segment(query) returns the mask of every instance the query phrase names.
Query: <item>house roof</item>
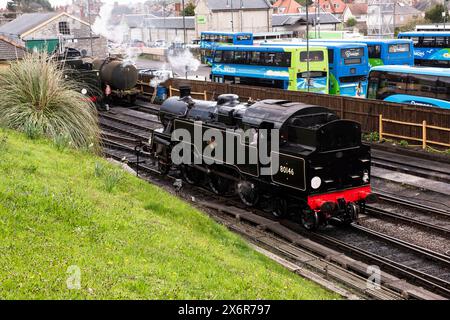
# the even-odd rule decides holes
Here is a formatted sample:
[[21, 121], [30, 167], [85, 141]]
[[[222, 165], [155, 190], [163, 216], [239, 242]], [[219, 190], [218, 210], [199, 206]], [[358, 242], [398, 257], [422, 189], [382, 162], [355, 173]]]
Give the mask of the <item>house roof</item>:
[[145, 19], [152, 18], [156, 18], [156, 16], [152, 14], [128, 14], [123, 16], [124, 22], [131, 28], [136, 28], [144, 26], [144, 23]]
[[[183, 17], [168, 17], [164, 18], [149, 18], [145, 19], [145, 25], [147, 28], [166, 29], [183, 29]], [[186, 16], [185, 19], [186, 29], [195, 29], [195, 17], [191, 16]]]
[[236, 10], [238, 9], [242, 10], [251, 9], [267, 9], [272, 8], [268, 0], [206, 0], [207, 5], [209, 9], [213, 11], [218, 10], [222, 11], [229, 10], [232, 8]]
[[[425, 12], [430, 8], [437, 4], [442, 4], [442, 0], [419, 0], [414, 4], [414, 8], [419, 9], [417, 10]], [[447, 3], [447, 7], [450, 11], [450, 4], [448, 1]]]
[[300, 11], [301, 6], [297, 1], [293, 0], [277, 0], [273, 5], [274, 8], [285, 8], [283, 12], [279, 11], [277, 12], [284, 14], [286, 14], [299, 13]]
[[[287, 26], [289, 25], [302, 24], [306, 23], [306, 13], [301, 13], [297, 14], [274, 14], [272, 20], [272, 25], [275, 27]], [[321, 24], [337, 24], [342, 22], [333, 15], [328, 13], [320, 13], [319, 15]], [[316, 14], [309, 13], [308, 19], [310, 24], [316, 22]]]
[[0, 34], [3, 34], [7, 36], [19, 36], [58, 15], [60, 13], [54, 12], [49, 12], [45, 13], [27, 13], [22, 15], [10, 22], [0, 27]]
[[[346, 7], [346, 4], [341, 0], [319, 0], [319, 3], [322, 8], [327, 12], [337, 14], [342, 14], [344, 11]], [[328, 7], [329, 5], [329, 9]]]
[[0, 27], [0, 35], [4, 35], [8, 37], [14, 37], [21, 38], [53, 20], [58, 18], [63, 15], [87, 25], [89, 25], [88, 23], [65, 12], [49, 12], [45, 13], [30, 13], [24, 14], [20, 16], [12, 21]]
[[347, 4], [347, 7], [353, 15], [364, 15], [368, 13], [368, 4], [366, 3], [355, 3], [351, 4]]
[[398, 1], [395, 10], [395, 15], [418, 15], [422, 13], [422, 12], [411, 6], [402, 3], [398, 3]]
[[18, 44], [3, 36], [0, 36], [0, 61], [9, 61], [18, 59], [22, 59], [25, 55], [26, 51], [24, 47]]

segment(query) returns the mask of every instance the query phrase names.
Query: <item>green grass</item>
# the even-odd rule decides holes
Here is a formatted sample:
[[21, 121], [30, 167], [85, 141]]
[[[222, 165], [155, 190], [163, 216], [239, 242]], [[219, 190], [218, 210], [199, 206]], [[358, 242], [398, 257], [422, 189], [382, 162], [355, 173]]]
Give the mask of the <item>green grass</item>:
[[[64, 149], [42, 139], [30, 140], [23, 135], [0, 129], [0, 287], [0, 299], [237, 299], [339, 299], [337, 295], [291, 273], [249, 247], [244, 241], [189, 205], [161, 190], [113, 167], [105, 161], [86, 152]], [[75, 265], [80, 271], [82, 288], [69, 290], [66, 283]]]

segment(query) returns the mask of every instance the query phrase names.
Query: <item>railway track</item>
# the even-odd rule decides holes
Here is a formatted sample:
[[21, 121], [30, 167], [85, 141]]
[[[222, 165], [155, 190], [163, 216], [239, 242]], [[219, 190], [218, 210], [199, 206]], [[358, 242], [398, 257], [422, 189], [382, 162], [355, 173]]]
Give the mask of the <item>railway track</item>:
[[[324, 279], [327, 281], [332, 280], [342, 285], [332, 289], [349, 298], [354, 298], [362, 296], [369, 299], [377, 299], [390, 300], [407, 298], [408, 287], [397, 288], [383, 285], [377, 288], [367, 288], [366, 274], [362, 273], [357, 273], [342, 266], [351, 263], [359, 264], [349, 258], [345, 263], [329, 262], [330, 254], [339, 259], [343, 259], [341, 254], [315, 244], [314, 250], [306, 250], [311, 243], [305, 238], [304, 248], [272, 233], [265, 231], [263, 226], [271, 221], [245, 211], [238, 207], [230, 207], [230, 199], [222, 198], [217, 201], [211, 202], [211, 193], [200, 187], [185, 186], [190, 190], [178, 195], [183, 197], [188, 201], [196, 200], [192, 204], [204, 209], [217, 221], [233, 231], [240, 234], [252, 243], [263, 249], [268, 250], [276, 257], [275, 259], [290, 270], [302, 276], [318, 282], [329, 289], [328, 285], [324, 285]], [[141, 172], [140, 177], [173, 191], [173, 182], [177, 179], [172, 174], [161, 179], [157, 168], [146, 162], [136, 163], [137, 159], [133, 147], [113, 141], [104, 141], [104, 152], [105, 156], [118, 160], [128, 159], [132, 168], [137, 169]], [[425, 292], [421, 292], [413, 298], [440, 298]], [[251, 218], [254, 223], [244, 223], [241, 212], [245, 213], [247, 218]], [[224, 209], [231, 209], [237, 216], [228, 215]], [[280, 233], [288, 234], [289, 230], [280, 225], [281, 229], [286, 229]], [[399, 279], [387, 277], [393, 283], [398, 282]], [[301, 236], [296, 235], [297, 243]]]
[[445, 210], [407, 200], [402, 198], [391, 195], [378, 191], [377, 193], [380, 200], [377, 204], [371, 205], [367, 205], [366, 210], [366, 214], [372, 216], [397, 222], [420, 228], [432, 232], [439, 234], [450, 239], [450, 211]]
[[313, 234], [314, 239], [318, 242], [342, 249], [348, 253], [361, 258], [376, 265], [416, 284], [428, 288], [433, 291], [446, 297], [450, 297], [450, 257], [410, 244], [400, 240], [368, 229], [357, 225], [352, 225], [349, 229], [341, 228], [334, 228]]
[[450, 183], [450, 164], [436, 161], [425, 160], [409, 156], [389, 152], [373, 148], [372, 151], [372, 166], [408, 174], [441, 182]]
[[[441, 296], [450, 298], [450, 258], [431, 251], [408, 244], [401, 241], [369, 230], [359, 226], [353, 226], [349, 229], [334, 228], [317, 233], [305, 233], [298, 224], [291, 221], [277, 221], [265, 216], [264, 212], [250, 212], [235, 201], [228, 199], [222, 199], [211, 204], [203, 201], [202, 206], [210, 209], [214, 208], [220, 214], [235, 215], [234, 219], [241, 221], [243, 214], [254, 215], [253, 222], [258, 220], [257, 216], [268, 220], [256, 226], [259, 231], [248, 232], [255, 236], [243, 235], [251, 238], [253, 243], [260, 243], [259, 239], [262, 235], [256, 236], [262, 230], [268, 231], [271, 235], [268, 241], [277, 242], [272, 239], [274, 235], [282, 238], [286, 236], [277, 230], [272, 230], [266, 226], [271, 224], [279, 229], [284, 228], [283, 232], [292, 233], [294, 229], [297, 236], [302, 235], [317, 242], [359, 258], [369, 263], [375, 263], [395, 274], [401, 278], [429, 289]], [[120, 114], [101, 114], [101, 123], [103, 130], [104, 147], [105, 155], [120, 161], [127, 160], [134, 168], [151, 175], [159, 174], [158, 170], [148, 159], [149, 154], [141, 153], [139, 160], [135, 150], [136, 143], [148, 141], [148, 135], [150, 131], [159, 127], [159, 123], [154, 118], [142, 119], [138, 113], [123, 115], [124, 110], [118, 110]], [[381, 199], [424, 211], [431, 209], [423, 205], [387, 195], [380, 194]], [[415, 298], [425, 298], [423, 293], [418, 294], [415, 288], [401, 289], [397, 288], [391, 293], [403, 294]], [[243, 232], [242, 227], [222, 217], [223, 222], [236, 231]], [[266, 243], [262, 245], [274, 252], [279, 252], [279, 246], [271, 246]], [[198, 199], [211, 199], [211, 194], [201, 196], [197, 195]], [[357, 276], [363, 277], [367, 276], [359, 267]], [[420, 220], [416, 217], [409, 217], [412, 223]], [[448, 213], [441, 210], [442, 217], [448, 218]], [[284, 253], [288, 261], [293, 260], [292, 256]], [[383, 298], [369, 293], [369, 298]], [[298, 246], [297, 240], [293, 241], [290, 245]], [[334, 261], [339, 265], [346, 265], [341, 261]], [[310, 246], [302, 249], [311, 251]], [[384, 298], [394, 298], [388, 294]], [[233, 210], [241, 213], [236, 216]], [[437, 229], [435, 225], [431, 226], [426, 227]], [[423, 226], [427, 223], [422, 220]], [[226, 205], [220, 203], [226, 201]], [[327, 255], [322, 258], [326, 260]], [[402, 218], [406, 221], [407, 217]]]

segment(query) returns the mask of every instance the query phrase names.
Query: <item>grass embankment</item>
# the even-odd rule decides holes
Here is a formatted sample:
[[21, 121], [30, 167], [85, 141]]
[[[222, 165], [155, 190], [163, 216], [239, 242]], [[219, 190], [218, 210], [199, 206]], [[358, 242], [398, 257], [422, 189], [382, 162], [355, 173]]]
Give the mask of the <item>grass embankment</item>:
[[[291, 273], [253, 250], [242, 240], [195, 209], [158, 188], [116, 169], [105, 161], [89, 154], [66, 149], [61, 151], [52, 144], [42, 140], [29, 140], [22, 135], [8, 131], [0, 131], [0, 299], [43, 298], [55, 299], [78, 298], [104, 299], [108, 298], [183, 299], [330, 299], [339, 297]], [[81, 276], [81, 289], [67, 289], [67, 281], [76, 287], [77, 267]]]

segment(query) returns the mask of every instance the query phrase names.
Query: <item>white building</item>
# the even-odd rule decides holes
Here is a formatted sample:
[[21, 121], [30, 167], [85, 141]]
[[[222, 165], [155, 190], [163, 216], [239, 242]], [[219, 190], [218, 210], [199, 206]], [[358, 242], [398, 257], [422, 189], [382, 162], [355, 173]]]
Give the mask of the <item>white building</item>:
[[233, 31], [238, 32], [242, 31], [255, 33], [260, 32], [268, 32], [272, 31], [272, 18], [273, 10], [269, 0], [197, 0], [195, 12], [196, 14], [195, 29], [199, 38], [201, 31]]

